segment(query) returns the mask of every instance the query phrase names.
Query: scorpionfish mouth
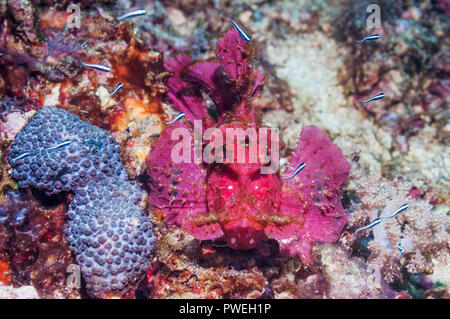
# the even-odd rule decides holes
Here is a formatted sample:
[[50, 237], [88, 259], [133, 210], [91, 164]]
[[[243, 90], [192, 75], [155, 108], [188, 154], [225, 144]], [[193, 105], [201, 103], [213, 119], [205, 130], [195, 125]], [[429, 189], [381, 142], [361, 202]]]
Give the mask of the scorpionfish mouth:
[[229, 222], [223, 225], [224, 237], [230, 247], [234, 249], [243, 249], [243, 250], [255, 248], [256, 246], [264, 237], [263, 225], [249, 218], [244, 217]]

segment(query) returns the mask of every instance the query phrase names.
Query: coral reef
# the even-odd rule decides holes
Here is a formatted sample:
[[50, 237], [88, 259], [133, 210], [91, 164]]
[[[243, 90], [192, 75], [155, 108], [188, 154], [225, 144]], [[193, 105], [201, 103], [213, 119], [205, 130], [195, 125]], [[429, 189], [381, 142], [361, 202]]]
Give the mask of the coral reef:
[[17, 188], [17, 183], [13, 180], [8, 172], [7, 165], [7, 161], [1, 150], [0, 153], [0, 164], [1, 168], [0, 185], [0, 203], [2, 203], [6, 202], [5, 193], [8, 189], [9, 190]]
[[[370, 252], [367, 257], [367, 264], [378, 272], [383, 281], [390, 284], [404, 281], [405, 277], [417, 274], [425, 275], [433, 273], [434, 265], [448, 264], [449, 258], [449, 241], [450, 221], [445, 206], [440, 209], [434, 208], [427, 200], [411, 198], [410, 191], [413, 185], [399, 179], [392, 181], [385, 180], [375, 173], [364, 176], [361, 171], [355, 171], [352, 177], [356, 185], [356, 193], [360, 202], [354, 205], [353, 210], [342, 239], [349, 249], [358, 250], [360, 245], [365, 245]], [[356, 229], [365, 225], [376, 218], [388, 216], [406, 202], [409, 208], [394, 218], [384, 220], [378, 225], [369, 230], [353, 235]]]
[[0, 259], [0, 283], [6, 284], [7, 285], [11, 284], [12, 280], [10, 275], [11, 273], [10, 269], [9, 268], [9, 263], [6, 261], [2, 259]]
[[[117, 141], [122, 146], [124, 163], [129, 172], [134, 175], [139, 174], [152, 140], [156, 136], [162, 131], [161, 119], [163, 111], [162, 96], [167, 91], [165, 83], [169, 74], [164, 70], [162, 54], [150, 49], [134, 34], [133, 25], [129, 23], [118, 23], [108, 16], [92, 15], [86, 10], [80, 10], [81, 28], [67, 26], [69, 15], [65, 10], [68, 4], [61, 3], [53, 6], [40, 6], [32, 2], [29, 10], [38, 13], [39, 20], [26, 21], [32, 28], [36, 41], [32, 44], [14, 35], [17, 20], [11, 21], [8, 14], [2, 29], [2, 42], [0, 48], [0, 98], [18, 116], [34, 109], [38, 109], [44, 105], [60, 107], [99, 127], [113, 131]], [[111, 72], [104, 72], [82, 66], [82, 62], [103, 64], [111, 68]], [[123, 88], [112, 97], [110, 93], [119, 82], [123, 83]], [[94, 4], [89, 1], [78, 5], [88, 8]]]
[[116, 184], [110, 180], [105, 180], [101, 183], [87, 186], [87, 191], [80, 191], [75, 194], [67, 212], [68, 222], [64, 231], [71, 248], [75, 255], [86, 283], [86, 289], [91, 296], [106, 297], [119, 296], [128, 290], [135, 281], [140, 279], [148, 268], [151, 260], [154, 238], [151, 225], [142, 208], [137, 205], [140, 199], [141, 192], [138, 187], [130, 184]]
[[[84, 298], [88, 297], [163, 298], [450, 298], [450, 270], [448, 242], [450, 197], [448, 193], [450, 156], [448, 32], [449, 0], [424, 1], [250, 0], [224, 0], [78, 1], [80, 27], [69, 24], [74, 12], [66, 11], [71, 1], [0, 0], [0, 298]], [[264, 147], [250, 136], [234, 143], [213, 143], [228, 130], [269, 128], [269, 139], [280, 143], [280, 168], [273, 174], [261, 174], [259, 169], [267, 167], [261, 158], [252, 163], [210, 163], [242, 144], [245, 156]], [[375, 3], [382, 9], [379, 28], [369, 27], [367, 6]], [[249, 45], [230, 31], [232, 18], [253, 38]], [[81, 290], [67, 282], [76, 262], [82, 267]], [[190, 155], [191, 163], [174, 163], [171, 148]], [[138, 7], [146, 10], [144, 15], [118, 20], [119, 16]], [[41, 118], [46, 111], [56, 126], [47, 126], [47, 117], [32, 129], [33, 120]], [[361, 43], [355, 41], [373, 33], [380, 34], [379, 40]], [[385, 98], [365, 104], [360, 101], [384, 91]], [[409, 208], [393, 218], [386, 218], [405, 203]], [[185, 118], [170, 125], [165, 124], [183, 110]], [[109, 72], [87, 67], [85, 63], [101, 64]], [[381, 216], [381, 222], [366, 230], [359, 230]], [[301, 172], [288, 179], [301, 163], [307, 163]], [[194, 144], [184, 148], [179, 138]], [[49, 111], [44, 105], [61, 108]], [[111, 94], [120, 82], [121, 89]], [[180, 132], [187, 133], [171, 141]]]
[[42, 190], [48, 195], [69, 191], [74, 193], [68, 212], [68, 222], [65, 231], [69, 245], [73, 252], [84, 276], [88, 292], [93, 296], [107, 296], [123, 293], [135, 279], [139, 277], [148, 266], [154, 239], [151, 228], [139, 203], [143, 195], [139, 187], [130, 184], [125, 170], [120, 160], [119, 147], [107, 132], [86, 122], [81, 121], [78, 116], [54, 107], [42, 107], [15, 138], [9, 154], [9, 161], [13, 169], [13, 176], [18, 182], [20, 188], [32, 187]]
[[0, 284], [0, 299], [36, 299], [40, 298], [36, 290], [33, 286], [22, 286], [18, 288], [14, 288], [10, 286], [4, 286]]
[[64, 191], [72, 191], [77, 192], [82, 189], [86, 189], [88, 182], [92, 180], [98, 182], [110, 178], [117, 181], [125, 181], [127, 176], [120, 159], [119, 147], [107, 132], [86, 122], [81, 121], [77, 116], [55, 107], [42, 107], [15, 138], [8, 155], [10, 164], [13, 169], [13, 176], [20, 188], [35, 187], [46, 191], [47, 196]]
[[226, 248], [215, 247], [205, 243], [199, 243], [195, 238], [181, 229], [175, 229], [171, 231], [166, 231], [158, 240], [155, 250], [158, 255], [158, 263], [148, 272], [147, 277], [149, 284], [152, 298], [257, 298], [262, 296], [268, 284], [265, 273], [276, 272], [276, 265], [264, 262], [265, 258], [256, 253], [250, 253], [250, 259], [248, 252], [244, 253]]
[[[397, 37], [414, 39], [409, 28], [402, 33], [391, 33], [386, 45], [357, 46], [354, 41], [371, 31], [363, 28], [367, 17], [365, 3], [358, 4], [351, 2], [329, 5], [328, 1], [286, 1], [275, 2], [253, 1], [225, 6], [222, 1], [214, 10], [205, 5], [207, 13], [182, 10], [184, 16], [189, 22], [179, 27], [174, 26], [175, 31], [188, 37], [200, 27], [207, 26], [207, 39], [226, 28], [226, 20], [220, 16], [239, 16], [251, 33], [261, 55], [255, 61], [258, 66], [264, 68], [267, 83], [275, 79], [285, 81], [286, 87], [267, 94], [271, 88], [265, 87], [255, 104], [265, 100], [260, 96], [278, 97], [289, 90], [296, 93], [293, 97], [292, 109], [271, 110], [263, 107], [265, 124], [280, 127], [283, 142], [287, 145], [285, 156], [290, 156], [290, 149], [295, 147], [301, 127], [313, 124], [328, 132], [334, 142], [342, 148], [347, 158], [359, 162], [363, 168], [382, 174], [387, 180], [397, 175], [415, 184], [415, 191], [425, 195], [433, 206], [437, 201], [443, 220], [448, 209], [448, 178], [445, 139], [448, 129], [442, 119], [446, 117], [445, 86], [439, 85], [441, 97], [436, 102], [437, 110], [423, 123], [414, 118], [408, 108], [396, 109], [389, 107], [389, 111], [406, 120], [391, 127], [355, 103], [354, 94], [372, 83], [355, 74], [375, 72], [381, 67], [382, 72], [394, 68], [411, 70], [403, 76], [396, 76], [395, 72], [383, 79], [385, 83], [408, 83], [410, 77], [417, 77], [416, 72], [409, 67], [416, 65], [417, 59], [411, 57], [416, 50], [406, 50], [406, 54], [399, 57], [392, 49]], [[386, 4], [383, 12], [388, 24], [395, 24], [403, 11], [405, 18], [417, 25], [426, 25], [427, 35], [416, 34], [422, 39], [417, 44], [433, 41], [433, 32], [440, 40], [439, 53], [435, 54], [433, 46], [424, 45], [421, 54], [434, 54], [435, 58], [429, 60], [437, 67], [435, 75], [430, 72], [431, 83], [442, 82], [447, 77], [440, 66], [446, 39], [441, 31], [446, 26], [440, 11], [434, 11], [430, 3], [419, 4], [406, 1], [400, 6]], [[406, 290], [414, 297], [442, 297], [441, 292], [447, 289], [448, 268], [442, 260], [435, 261], [432, 274], [425, 274], [434, 284], [420, 282], [420, 274], [403, 273], [401, 284], [395, 280], [390, 286], [397, 291]], [[383, 289], [369, 293], [365, 297], [403, 297], [389, 291], [379, 268], [374, 261], [367, 270], [382, 283]], [[363, 270], [367, 268], [366, 261], [371, 252], [367, 247], [370, 236], [350, 251], [364, 258], [354, 262]], [[322, 282], [333, 281], [336, 286], [344, 280], [345, 273], [317, 282], [312, 282], [310, 288], [323, 292]], [[307, 297], [308, 293], [285, 294], [285, 287], [278, 291], [277, 297]], [[345, 199], [353, 198], [357, 185], [350, 182]], [[404, 147], [405, 138], [396, 139], [406, 130], [411, 131], [408, 141], [409, 149]], [[388, 99], [372, 105], [377, 110], [385, 109], [385, 103], [390, 104]], [[429, 92], [418, 89], [414, 98], [420, 100]], [[370, 221], [366, 219], [351, 227], [352, 231]], [[344, 246], [350, 231], [346, 231], [339, 244]], [[384, 68], [386, 58], [397, 61]], [[418, 294], [413, 287], [429, 287]], [[356, 50], [365, 52], [364, 59], [355, 54]], [[357, 95], [358, 99], [372, 93], [368, 91]], [[398, 258], [399, 250], [395, 245], [394, 255]], [[179, 7], [189, 4], [189, 1], [181, 1]], [[421, 223], [423, 219], [415, 219], [412, 224]], [[362, 280], [361, 289], [370, 282]], [[328, 295], [318, 293], [316, 297], [322, 298]], [[401, 94], [401, 88], [397, 88], [394, 94]], [[295, 281], [300, 283], [299, 275], [295, 275]], [[412, 88], [422, 81], [414, 81]], [[409, 41], [408, 46], [413, 46], [415, 41]], [[351, 30], [347, 26], [356, 23]], [[408, 100], [408, 93], [402, 99]], [[364, 297], [363, 293], [354, 296]], [[353, 4], [352, 11], [347, 8]], [[212, 57], [204, 53], [203, 57]]]
[[392, 298], [397, 297], [397, 293], [381, 280], [374, 270], [367, 266], [362, 258], [354, 257], [350, 257], [346, 250], [334, 244], [320, 244], [313, 247], [313, 255], [316, 271], [303, 273], [295, 269], [292, 265], [288, 265], [281, 276], [272, 282], [271, 288], [274, 292], [276, 298], [306, 298], [310, 299], [325, 298], [351, 299], [358, 298]]
[[[217, 61], [208, 61], [191, 64], [189, 58], [183, 55], [166, 62], [166, 67], [176, 74], [169, 81], [169, 95], [177, 111], [183, 111], [191, 122], [205, 118], [206, 126], [216, 126], [222, 137], [215, 136], [214, 143], [228, 152], [230, 147], [234, 157], [225, 161], [223, 152], [211, 154], [214, 158], [203, 158], [203, 164], [194, 161], [191, 155], [183, 163], [174, 163], [172, 151], [178, 142], [170, 138], [175, 130], [183, 128], [190, 133], [188, 124], [182, 122], [167, 129], [153, 147], [147, 159], [150, 192], [149, 203], [155, 210], [162, 210], [168, 220], [179, 225], [200, 240], [224, 239], [230, 247], [237, 249], [249, 249], [256, 248], [263, 254], [267, 254], [266, 239], [271, 238], [279, 242], [282, 251], [292, 256], [299, 256], [304, 264], [309, 264], [311, 244], [317, 241], [331, 242], [337, 240], [347, 218], [340, 202], [342, 185], [346, 180], [350, 166], [339, 149], [333, 145], [326, 134], [314, 127], [304, 128], [289, 167], [283, 174], [291, 174], [303, 162], [308, 164], [300, 176], [285, 182], [280, 181], [278, 167], [269, 174], [262, 173], [266, 164], [259, 155], [255, 163], [250, 160], [251, 152], [267, 152], [256, 138], [247, 133], [240, 137], [234, 136], [231, 144], [220, 140], [228, 129], [255, 130], [262, 127], [251, 107], [251, 98], [261, 90], [263, 76], [252, 67], [253, 47], [242, 39], [236, 30], [232, 29], [225, 34], [217, 46]], [[215, 103], [217, 123], [213, 122], [200, 95], [199, 89], [204, 90]], [[245, 143], [245, 162], [237, 161], [236, 143], [245, 136], [249, 141]], [[278, 160], [278, 149], [270, 148], [269, 163]], [[273, 131], [269, 136], [271, 146], [279, 140]], [[190, 138], [186, 148], [192, 155], [193, 144]]]
[[33, 285], [41, 297], [75, 298], [79, 295], [77, 291], [66, 288], [66, 271], [68, 266], [74, 263], [62, 230], [65, 222], [66, 214], [66, 205], [61, 199], [53, 198], [52, 202], [48, 201], [41, 203], [38, 196], [32, 195], [30, 191], [26, 193], [17, 191], [7, 191], [5, 195], [5, 203], [0, 203], [0, 255], [10, 268], [9, 279], [14, 286]]
[[[333, 31], [338, 39], [344, 41], [351, 51], [345, 61], [346, 67], [341, 72], [341, 80], [345, 85], [345, 92], [349, 97], [350, 105], [363, 111], [379, 125], [391, 131], [394, 137], [392, 148], [398, 149], [400, 153], [407, 153], [411, 146], [410, 140], [425, 128], [434, 128], [438, 133], [438, 140], [448, 144], [449, 133], [446, 127], [448, 115], [449, 71], [445, 66], [449, 44], [445, 37], [445, 21], [448, 17], [433, 6], [430, 2], [418, 3], [406, 0], [401, 7], [391, 6], [387, 1], [380, 1], [384, 16], [383, 23], [377, 32], [381, 34], [380, 42], [372, 46], [354, 45], [356, 37], [368, 33], [362, 19], [348, 19], [364, 12], [361, 8], [367, 7], [370, 1], [363, 1], [356, 4], [352, 1], [344, 2], [340, 15]], [[365, 105], [357, 101], [361, 98], [372, 95], [382, 91], [388, 97], [382, 101]]]

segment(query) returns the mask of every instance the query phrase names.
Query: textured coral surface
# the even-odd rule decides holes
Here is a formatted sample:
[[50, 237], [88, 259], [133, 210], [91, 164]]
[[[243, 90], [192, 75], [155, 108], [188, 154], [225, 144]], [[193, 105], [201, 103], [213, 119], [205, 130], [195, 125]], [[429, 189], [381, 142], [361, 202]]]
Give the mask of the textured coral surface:
[[[73, 194], [67, 213], [68, 220], [65, 229], [66, 238], [80, 268], [89, 294], [99, 297], [123, 293], [135, 279], [140, 277], [148, 266], [154, 239], [150, 223], [139, 203], [143, 195], [139, 187], [128, 182], [127, 175], [120, 158], [119, 147], [107, 132], [86, 122], [81, 121], [78, 116], [54, 107], [42, 107], [16, 137], [9, 152], [9, 160], [13, 170], [13, 176], [21, 189], [30, 187], [45, 191], [46, 196], [65, 191]], [[15, 221], [26, 219], [25, 211], [20, 210], [14, 216]]]
[[17, 134], [8, 155], [10, 164], [13, 169], [13, 177], [18, 183], [19, 187], [24, 188], [32, 186], [46, 191], [50, 195], [64, 191], [78, 191], [86, 188], [89, 181], [93, 180], [98, 182], [110, 178], [118, 182], [126, 179], [126, 174], [120, 159], [119, 147], [111, 136], [105, 131], [80, 120], [77, 116], [55, 107], [44, 107], [31, 119], [23, 130]]

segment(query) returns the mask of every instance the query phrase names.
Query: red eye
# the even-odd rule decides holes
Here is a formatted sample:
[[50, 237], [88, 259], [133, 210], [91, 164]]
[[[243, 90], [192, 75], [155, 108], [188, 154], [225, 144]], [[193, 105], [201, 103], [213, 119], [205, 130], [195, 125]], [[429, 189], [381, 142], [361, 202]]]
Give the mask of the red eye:
[[259, 178], [251, 181], [249, 187], [249, 191], [255, 196], [259, 199], [260, 198], [267, 194], [267, 193], [270, 189], [270, 185], [267, 180], [267, 179], [262, 176]]
[[271, 174], [259, 174], [259, 172], [253, 176], [249, 184], [247, 189], [249, 193], [253, 195], [257, 201], [263, 202], [267, 200], [267, 198], [276, 198], [278, 193], [279, 186], [279, 182], [275, 175]]
[[221, 195], [227, 199], [230, 198], [237, 193], [239, 185], [238, 184], [236, 180], [230, 179], [228, 176], [224, 175], [226, 176], [221, 176], [214, 180], [218, 183], [215, 186], [219, 191]]
[[219, 171], [215, 171], [211, 173], [208, 179], [208, 206], [211, 211], [220, 211], [227, 207], [235, 206], [236, 201], [239, 190], [239, 186], [236, 175], [230, 170], [221, 170]]

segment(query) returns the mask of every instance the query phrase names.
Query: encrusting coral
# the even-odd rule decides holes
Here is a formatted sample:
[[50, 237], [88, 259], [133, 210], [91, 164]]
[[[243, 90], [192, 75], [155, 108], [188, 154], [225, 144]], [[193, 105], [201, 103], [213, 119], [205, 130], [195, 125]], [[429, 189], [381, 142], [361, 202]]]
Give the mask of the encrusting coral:
[[127, 174], [120, 160], [120, 148], [106, 131], [80, 120], [78, 116], [54, 107], [44, 107], [38, 111], [21, 132], [17, 134], [9, 154], [9, 162], [13, 169], [13, 175], [21, 188], [33, 187], [45, 191], [47, 195], [70, 191], [74, 193], [68, 212], [68, 220], [65, 230], [66, 237], [84, 276], [88, 292], [93, 296], [99, 297], [120, 295], [137, 279], [142, 277], [143, 273], [149, 266], [154, 238], [151, 225], [139, 203], [144, 194], [138, 186], [129, 183]]
[[30, 120], [24, 129], [16, 135], [8, 155], [13, 171], [12, 175], [18, 183], [19, 187], [24, 188], [32, 186], [46, 191], [50, 195], [64, 191], [78, 191], [86, 187], [89, 181], [93, 180], [98, 182], [108, 178], [115, 180], [126, 180], [127, 176], [120, 159], [120, 149], [108, 132], [82, 121], [75, 115], [54, 107], [44, 107]]
[[74, 197], [67, 212], [68, 220], [65, 230], [66, 237], [80, 267], [86, 283], [86, 288], [92, 296], [101, 297], [120, 296], [125, 292], [137, 281], [143, 278], [144, 273], [150, 267], [154, 238], [150, 222], [145, 215], [143, 209], [138, 204], [142, 194], [138, 187], [127, 183], [118, 185], [106, 180], [100, 183], [88, 186], [87, 191], [79, 191]]

